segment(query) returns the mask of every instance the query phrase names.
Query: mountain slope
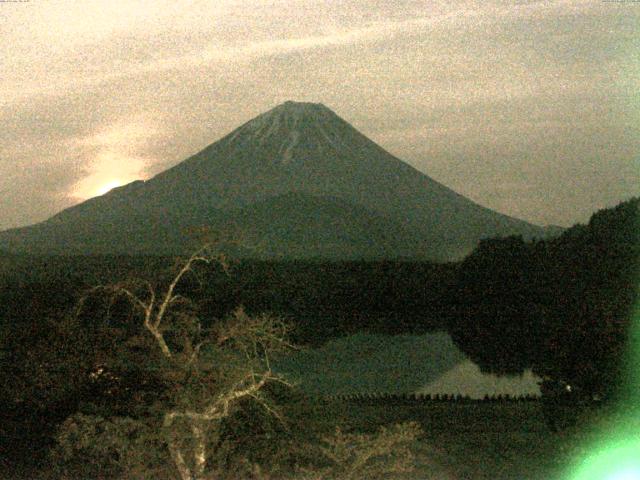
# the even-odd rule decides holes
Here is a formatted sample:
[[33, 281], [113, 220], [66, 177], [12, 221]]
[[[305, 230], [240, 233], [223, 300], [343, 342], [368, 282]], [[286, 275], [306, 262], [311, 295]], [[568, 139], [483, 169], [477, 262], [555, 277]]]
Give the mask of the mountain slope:
[[227, 213], [224, 219], [216, 224], [219, 230], [237, 232], [246, 249], [240, 256], [295, 259], [310, 258], [361, 258], [374, 259], [420, 257], [420, 252], [416, 248], [419, 242], [414, 233], [396, 222], [358, 205], [350, 204], [340, 198], [315, 196], [299, 193], [286, 193]]
[[[163, 252], [184, 249], [183, 229], [200, 225], [222, 226], [231, 213], [245, 211], [245, 218], [249, 218], [249, 211], [266, 201], [289, 194], [297, 194], [306, 199], [317, 199], [303, 204], [306, 219], [326, 217], [327, 198], [340, 202], [332, 207], [333, 222], [325, 222], [320, 235], [318, 222], [302, 222], [310, 228], [307, 235], [337, 237], [337, 225], [368, 223], [355, 220], [357, 209], [363, 216], [376, 216], [378, 225], [387, 224], [390, 233], [401, 232], [394, 248], [385, 250], [390, 257], [413, 255], [440, 260], [459, 257], [472, 249], [480, 238], [505, 235], [544, 236], [544, 229], [487, 209], [465, 198], [404, 163], [367, 138], [323, 105], [317, 104], [286, 102], [246, 123], [217, 142], [172, 168], [145, 182], [135, 182], [66, 210], [39, 225], [0, 233], [0, 248], [41, 253], [80, 253]], [[353, 245], [347, 255], [350, 259], [368, 257], [367, 251]], [[300, 245], [299, 256], [316, 256], [317, 250], [304, 251], [304, 245]], [[289, 229], [300, 229], [300, 223], [289, 222]], [[289, 197], [290, 209], [295, 209], [294, 197]], [[272, 243], [279, 237], [271, 233]]]

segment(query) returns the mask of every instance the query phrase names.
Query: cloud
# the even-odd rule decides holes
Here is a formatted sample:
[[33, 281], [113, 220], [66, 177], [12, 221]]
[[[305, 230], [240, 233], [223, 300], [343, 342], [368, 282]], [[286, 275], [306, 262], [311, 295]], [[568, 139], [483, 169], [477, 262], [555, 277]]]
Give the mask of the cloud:
[[82, 200], [104, 193], [109, 189], [121, 185], [126, 184], [138, 179], [147, 179], [147, 167], [154, 161], [140, 156], [155, 134], [156, 128], [150, 124], [149, 120], [142, 118], [135, 119], [128, 119], [126, 123], [114, 124], [89, 136], [75, 141], [78, 147], [87, 147], [94, 151], [93, 157], [86, 165], [87, 172], [75, 184], [72, 188], [70, 194], [74, 198]]
[[[109, 103], [108, 99], [114, 99], [107, 92], [91, 91], [82, 96], [75, 93], [53, 97], [39, 98], [35, 101], [10, 105], [0, 109], [0, 123], [4, 128], [0, 130], [0, 205], [4, 214], [0, 219], [0, 228], [7, 228], [42, 220], [75, 203], [96, 193], [102, 184], [116, 180], [123, 183], [148, 176], [146, 168], [154, 163], [145, 150], [157, 133], [152, 119], [136, 114], [134, 104], [120, 106]], [[91, 102], [99, 102], [102, 96], [105, 102], [101, 109]]]
[[[4, 47], [16, 60], [4, 66], [3, 90], [8, 98], [40, 93], [50, 93], [62, 88], [90, 85], [140, 73], [189, 68], [220, 62], [250, 61], [263, 56], [279, 55], [305, 50], [384, 41], [403, 34], [424, 33], [427, 29], [476, 28], [485, 23], [494, 24], [504, 18], [541, 15], [548, 15], [566, 5], [585, 2], [535, 2], [507, 7], [489, 3], [480, 9], [474, 2], [460, 2], [454, 7], [437, 2], [405, 1], [391, 5], [386, 2], [348, 2], [335, 0], [322, 4], [306, 1], [272, 2], [269, 8], [261, 2], [220, 2], [216, 8], [207, 2], [192, 2], [178, 12], [174, 3], [166, 2], [156, 8], [149, 8], [146, 2], [110, 2], [108, 7], [102, 2], [89, 2], [90, 8], [71, 2], [46, 5], [30, 13], [36, 18], [21, 19], [28, 28], [23, 31], [12, 31], [18, 38], [18, 46]], [[37, 28], [39, 22], [47, 24], [48, 28]], [[345, 13], [336, 16], [336, 9]], [[323, 18], [319, 23], [310, 19]]]

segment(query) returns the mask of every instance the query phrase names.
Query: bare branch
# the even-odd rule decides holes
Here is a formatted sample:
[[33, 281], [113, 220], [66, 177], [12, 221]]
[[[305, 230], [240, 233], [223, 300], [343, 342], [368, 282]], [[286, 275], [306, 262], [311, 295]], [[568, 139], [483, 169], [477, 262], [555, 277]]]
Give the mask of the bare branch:
[[184, 459], [182, 453], [177, 446], [175, 446], [173, 442], [169, 442], [168, 445], [169, 450], [175, 465], [179, 472], [180, 476], [182, 480], [192, 480], [193, 476]]
[[[87, 297], [95, 292], [106, 292], [114, 298], [123, 296], [131, 305], [131, 311], [143, 313], [143, 326], [155, 339], [164, 357], [171, 360], [165, 373], [177, 387], [173, 410], [165, 411], [163, 423], [172, 459], [182, 479], [204, 478], [207, 461], [206, 439], [210, 422], [219, 422], [231, 414], [231, 408], [243, 399], [252, 399], [284, 424], [281, 413], [269, 403], [263, 389], [270, 381], [290, 386], [284, 377], [272, 371], [270, 353], [294, 347], [285, 339], [290, 327], [278, 318], [269, 315], [249, 316], [240, 306], [227, 319], [204, 331], [196, 315], [196, 305], [188, 298], [176, 292], [180, 283], [189, 272], [200, 281], [195, 268], [198, 263], [217, 263], [225, 274], [229, 274], [230, 265], [224, 254], [212, 255], [207, 244], [180, 265], [165, 290], [161, 291], [147, 281], [135, 280], [120, 284], [94, 287], [78, 304], [78, 315], [82, 310]], [[209, 365], [200, 355], [206, 344], [229, 361], [228, 365]], [[164, 337], [165, 330], [176, 334], [175, 339], [182, 342], [173, 353]], [[190, 442], [181, 442], [180, 437], [184, 429], [175, 430], [174, 422], [180, 422], [180, 427], [189, 427], [192, 437]], [[228, 374], [233, 376], [231, 385], [224, 382]], [[193, 390], [194, 383], [192, 378], [198, 386]]]
[[274, 417], [286, 428], [287, 426], [285, 421], [281, 413], [270, 405], [259, 393], [249, 395], [258, 403], [270, 414]]
[[170, 284], [164, 296], [164, 298], [160, 306], [154, 322], [155, 324], [155, 328], [158, 329], [162, 321], [168, 306], [174, 299], [174, 291], [177, 285], [186, 273], [192, 270], [193, 264], [197, 262], [203, 262], [207, 264], [211, 262], [211, 258], [203, 255], [203, 253], [208, 249], [207, 245], [193, 254], [183, 266]]
[[116, 286], [111, 288], [116, 295], [121, 294], [129, 298], [130, 301], [136, 306], [140, 307], [145, 314], [145, 318], [149, 316], [153, 307], [153, 300], [150, 300], [148, 304], [145, 304], [140, 298], [135, 295], [128, 289], [124, 287], [120, 286]]
[[186, 366], [191, 366], [199, 356], [202, 346], [208, 343], [210, 343], [206, 341], [202, 341], [197, 344], [196, 345], [193, 349], [193, 351], [186, 362]]
[[203, 426], [198, 422], [194, 422], [192, 425], [192, 430], [195, 442], [194, 461], [195, 459], [194, 477], [198, 479], [202, 478], [204, 475], [207, 462], [206, 449], [206, 437]]
[[172, 305], [181, 304], [181, 303], [189, 306], [193, 306], [193, 302], [189, 299], [183, 296], [178, 294], [179, 295], [174, 295], [170, 300], [169, 304]]

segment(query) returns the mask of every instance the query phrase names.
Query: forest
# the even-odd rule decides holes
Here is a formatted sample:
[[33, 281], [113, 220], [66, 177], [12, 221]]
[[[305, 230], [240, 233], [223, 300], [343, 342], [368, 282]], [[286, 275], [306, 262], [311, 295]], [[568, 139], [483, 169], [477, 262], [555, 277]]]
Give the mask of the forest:
[[[321, 345], [328, 340], [358, 332], [394, 334], [448, 331], [459, 348], [486, 372], [516, 374], [530, 368], [546, 381], [569, 383], [581, 397], [615, 402], [625, 369], [633, 309], [637, 301], [640, 266], [640, 200], [634, 199], [595, 213], [587, 224], [573, 226], [556, 238], [526, 241], [519, 237], [485, 239], [461, 262], [439, 264], [406, 260], [370, 262], [278, 261], [233, 261], [218, 250], [206, 249], [190, 259], [147, 256], [129, 257], [37, 257], [3, 254], [0, 265], [0, 469], [8, 476], [67, 478], [185, 478], [267, 478], [279, 478], [284, 469], [294, 469], [305, 478], [361, 478], [366, 470], [339, 471], [331, 459], [341, 458], [341, 465], [367, 465], [372, 476], [385, 470], [362, 460], [372, 451], [403, 451], [393, 468], [406, 469], [410, 457], [405, 445], [421, 433], [414, 423], [400, 423], [371, 432], [347, 433], [324, 426], [312, 431], [315, 420], [333, 407], [303, 396], [269, 368], [270, 355], [285, 355], [287, 349]], [[325, 455], [300, 451], [293, 446], [313, 442]], [[175, 422], [167, 425], [167, 412], [178, 412]], [[360, 454], [345, 448], [347, 443], [361, 446]]]

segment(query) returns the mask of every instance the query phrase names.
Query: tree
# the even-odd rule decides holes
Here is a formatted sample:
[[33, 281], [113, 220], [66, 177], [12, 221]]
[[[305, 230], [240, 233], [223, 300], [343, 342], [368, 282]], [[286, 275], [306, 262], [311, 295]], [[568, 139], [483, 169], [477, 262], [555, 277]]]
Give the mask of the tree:
[[290, 329], [284, 322], [269, 315], [249, 316], [242, 308], [238, 308], [226, 319], [205, 327], [198, 315], [197, 306], [179, 289], [189, 274], [198, 278], [197, 269], [202, 266], [217, 264], [228, 270], [228, 265], [224, 256], [216, 255], [208, 246], [199, 250], [181, 264], [165, 288], [153, 285], [150, 281], [136, 280], [93, 288], [80, 303], [76, 314], [81, 314], [87, 302], [95, 296], [107, 296], [110, 305], [123, 300], [139, 320], [139, 329], [125, 344], [126, 355], [114, 356], [110, 365], [97, 365], [94, 374], [104, 376], [107, 371], [116, 382], [127, 369], [139, 369], [142, 377], [156, 377], [164, 386], [164, 392], [153, 400], [153, 408], [159, 411], [158, 419], [162, 422], [157, 427], [167, 445], [172, 462], [182, 480], [211, 478], [212, 469], [210, 464], [212, 443], [224, 420], [231, 415], [241, 402], [250, 399], [257, 402], [272, 415], [279, 416], [278, 412], [264, 393], [266, 385], [274, 382], [287, 385], [287, 381], [271, 368], [270, 358], [275, 353], [292, 347], [286, 339]]
[[[292, 348], [288, 341], [289, 325], [270, 315], [249, 316], [242, 308], [237, 308], [223, 320], [210, 321], [195, 300], [202, 275], [217, 265], [228, 271], [226, 259], [205, 248], [177, 264], [175, 271], [165, 280], [148, 281], [137, 279], [95, 287], [85, 294], [76, 308], [69, 330], [87, 334], [87, 346], [78, 335], [79, 343], [88, 353], [84, 357], [81, 406], [60, 426], [50, 458], [52, 478], [153, 478], [160, 479], [267, 478], [272, 474], [282, 478], [296, 478], [303, 472], [310, 478], [355, 478], [362, 473], [370, 478], [384, 478], [387, 473], [411, 470], [412, 466], [410, 446], [420, 432], [417, 425], [400, 425], [384, 428], [374, 435], [342, 434], [339, 429], [334, 436], [327, 435], [327, 405], [296, 396], [287, 381], [271, 368], [273, 355]], [[314, 445], [319, 437], [322, 445]]]
[[415, 459], [412, 449], [413, 444], [423, 433], [419, 425], [413, 421], [388, 427], [381, 427], [375, 434], [361, 434], [345, 433], [338, 427], [332, 435], [324, 436], [318, 448], [319, 456], [325, 460], [328, 466], [310, 472], [306, 472], [305, 479], [314, 480], [347, 480], [389, 478], [389, 474], [405, 474], [413, 472]]
[[572, 385], [586, 396], [611, 397], [621, 381], [624, 353], [627, 348], [633, 308], [638, 298], [637, 280], [640, 273], [640, 199], [632, 199], [615, 207], [595, 213], [587, 225], [576, 225], [555, 239], [525, 242], [520, 236], [484, 240], [459, 266], [456, 284], [459, 299], [448, 329], [454, 341], [483, 371], [499, 374], [518, 374], [529, 368], [536, 374], [553, 382], [564, 382]]

